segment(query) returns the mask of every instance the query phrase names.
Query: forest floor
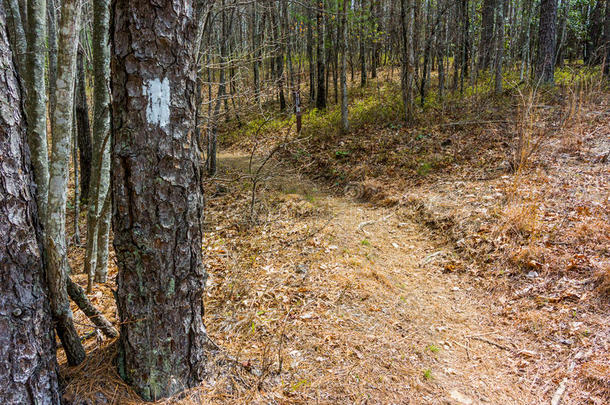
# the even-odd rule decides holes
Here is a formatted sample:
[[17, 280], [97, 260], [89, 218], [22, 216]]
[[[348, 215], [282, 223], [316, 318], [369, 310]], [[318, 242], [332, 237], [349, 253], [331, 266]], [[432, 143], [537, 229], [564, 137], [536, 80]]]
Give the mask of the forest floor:
[[[609, 96], [584, 106], [577, 120], [537, 135], [544, 140], [532, 155], [527, 168], [515, 171], [509, 168], [514, 139], [509, 126], [514, 117], [485, 105], [489, 113], [470, 117], [458, 110], [443, 115], [463, 123], [424, 131], [391, 126], [359, 128], [347, 136], [308, 138], [282, 146], [254, 177], [266, 155], [284, 140], [284, 134], [271, 134], [258, 145], [263, 152], [250, 157], [251, 143], [240, 141], [219, 156], [219, 173], [206, 183], [206, 230], [203, 246], [209, 273], [205, 321], [211, 338], [242, 365], [233, 392], [207, 386], [193, 389], [165, 403], [302, 403], [491, 404], [604, 404], [610, 402], [610, 243]], [[138, 399], [118, 377], [112, 361], [116, 343], [92, 339], [87, 342], [89, 358], [78, 368], [62, 367], [68, 398], [89, 398], [92, 402], [139, 403]], [[111, 259], [110, 280], [89, 296], [114, 323], [116, 318], [113, 295], [116, 266]], [[71, 248], [72, 266], [82, 266], [82, 248]], [[91, 330], [82, 314], [74, 312], [81, 334]], [[546, 121], [558, 119], [553, 109], [544, 107]], [[258, 183], [252, 199], [253, 179]], [[73, 278], [83, 284], [83, 274]]]

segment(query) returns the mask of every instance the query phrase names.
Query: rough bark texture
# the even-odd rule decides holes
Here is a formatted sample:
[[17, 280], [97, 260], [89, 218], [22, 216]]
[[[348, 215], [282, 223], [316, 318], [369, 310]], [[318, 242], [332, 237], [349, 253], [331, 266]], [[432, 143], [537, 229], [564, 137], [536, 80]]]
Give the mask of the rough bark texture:
[[45, 248], [47, 264], [47, 276], [51, 298], [51, 306], [56, 325], [56, 329], [66, 353], [68, 361], [71, 365], [79, 364], [85, 358], [85, 353], [73, 323], [73, 317], [70, 307], [66, 288], [67, 282], [67, 263], [65, 233], [67, 189], [69, 174], [69, 162], [74, 108], [73, 97], [80, 16], [80, 0], [63, 0], [62, 7], [58, 47], [57, 104], [52, 119], [52, 144], [48, 201], [45, 232]]
[[192, 1], [146, 0], [113, 0], [112, 62], [113, 128], [112, 176], [114, 245], [119, 268], [117, 302], [121, 325], [120, 354], [118, 364], [120, 374], [146, 401], [168, 396], [199, 383], [208, 374], [207, 361], [210, 355], [207, 336], [203, 321], [203, 296], [206, 276], [201, 251], [203, 205], [201, 155], [194, 129], [195, 63], [193, 59], [196, 30], [193, 23]]
[[539, 36], [539, 44], [536, 68], [536, 78], [539, 82], [550, 84], [554, 83], [554, 59], [556, 22], [557, 0], [541, 0], [540, 9]]
[[37, 215], [29, 153], [26, 143], [19, 88], [5, 30], [5, 11], [0, 2], [0, 203], [0, 404], [59, 404], [60, 400], [55, 353], [56, 349], [51, 316], [46, 289], [40, 240], [40, 228]]
[[45, 71], [46, 0], [28, 0], [29, 27], [27, 29], [28, 51], [26, 58], [26, 69], [25, 82], [27, 90], [26, 101], [26, 106], [28, 142], [32, 156], [34, 175], [37, 187], [36, 196], [41, 218], [45, 217], [46, 210], [49, 174], [48, 159], [46, 99]]

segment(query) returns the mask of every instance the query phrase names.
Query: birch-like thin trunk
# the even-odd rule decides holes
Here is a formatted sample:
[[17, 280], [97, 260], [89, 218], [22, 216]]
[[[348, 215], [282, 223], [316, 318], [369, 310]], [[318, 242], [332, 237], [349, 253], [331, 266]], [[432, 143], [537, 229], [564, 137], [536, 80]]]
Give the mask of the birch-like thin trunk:
[[102, 211], [109, 192], [110, 172], [110, 99], [109, 88], [110, 66], [109, 27], [109, 0], [93, 0], [93, 23], [92, 44], [94, 85], [93, 98], [93, 129], [92, 136], [94, 155], [92, 162], [90, 193], [87, 220], [87, 242], [84, 269], [88, 277], [87, 291], [91, 291], [93, 281], [105, 282], [107, 276], [108, 236], [109, 232], [110, 210]]
[[21, 11], [18, 0], [4, 0], [6, 11], [6, 19], [5, 24], [8, 29], [11, 46], [14, 56], [14, 62], [16, 70], [19, 74], [23, 75], [26, 70], [26, 64], [27, 42], [25, 28], [22, 22]]
[[45, 218], [46, 213], [49, 175], [48, 149], [47, 142], [47, 122], [46, 99], [45, 72], [46, 26], [46, 0], [28, 0], [29, 27], [27, 28], [28, 50], [26, 58], [25, 81], [27, 91], [25, 104], [26, 108], [28, 142], [31, 153], [35, 180], [37, 187], [37, 198], [40, 219]]
[[64, 0], [62, 4], [61, 20], [59, 33], [58, 50], [57, 103], [52, 120], [52, 145], [45, 234], [45, 247], [47, 263], [47, 275], [51, 299], [51, 308], [56, 324], [56, 329], [66, 353], [69, 364], [76, 365], [83, 361], [85, 353], [73, 323], [73, 316], [69, 304], [67, 290], [67, 267], [65, 221], [67, 187], [69, 172], [70, 144], [73, 121], [73, 97], [80, 18], [80, 0]]
[[51, 118], [54, 114], [56, 103], [56, 93], [57, 71], [57, 20], [56, 15], [55, 0], [47, 0], [47, 25], [48, 47], [47, 58], [48, 56], [48, 82], [49, 104], [49, 115]]

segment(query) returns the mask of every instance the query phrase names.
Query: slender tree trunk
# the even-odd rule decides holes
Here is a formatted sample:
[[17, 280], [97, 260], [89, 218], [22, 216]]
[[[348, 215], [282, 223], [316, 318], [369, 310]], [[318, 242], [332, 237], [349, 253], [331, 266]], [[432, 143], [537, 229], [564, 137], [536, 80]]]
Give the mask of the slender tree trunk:
[[[27, 41], [25, 29], [27, 28], [23, 25], [21, 13], [20, 5], [18, 0], [3, 0], [6, 6], [6, 19], [5, 23], [8, 29], [10, 42], [15, 57], [14, 60], [16, 70], [19, 74], [24, 75], [27, 69], [26, 68]], [[21, 1], [22, 5], [26, 3], [25, 1]]]
[[556, 12], [557, 0], [541, 0], [540, 9], [539, 38], [539, 45], [536, 66], [536, 79], [541, 82], [547, 84], [554, 84], [554, 63]]
[[500, 94], [502, 91], [502, 70], [504, 51], [504, 0], [497, 0], [496, 29], [495, 27], [496, 35], [495, 66], [495, 81], [494, 90], [496, 94]]
[[4, 404], [60, 404], [60, 388], [58, 383], [55, 340], [44, 272], [41, 241], [42, 237], [37, 212], [29, 153], [26, 142], [25, 123], [21, 108], [20, 88], [7, 37], [4, 5], [0, 1], [0, 106], [0, 154], [1, 158], [0, 171], [0, 310], [3, 325], [0, 329], [0, 358], [4, 360], [0, 366], [0, 402]]
[[361, 87], [366, 86], [367, 77], [366, 68], [366, 40], [367, 32], [365, 22], [365, 0], [360, 0], [360, 23], [359, 21], [360, 29], [360, 36], [359, 40], [360, 54], [360, 61], [361, 81], [360, 83]]
[[484, 70], [488, 69], [491, 62], [492, 50], [494, 47], [494, 14], [496, 7], [497, 0], [483, 0], [481, 19], [481, 31], [479, 43], [479, 69]]
[[605, 50], [604, 71], [604, 75], [608, 78], [610, 78], [610, 0], [606, 0], [606, 8], [604, 22], [604, 46]]
[[347, 83], [346, 72], [347, 68], [346, 61], [346, 54], [348, 45], [347, 40], [347, 12], [348, 0], [342, 0], [342, 8], [340, 28], [341, 35], [340, 40], [341, 55], [340, 58], [340, 75], [341, 97], [341, 106], [342, 128], [345, 133], [349, 131], [348, 110], [348, 104]]
[[326, 77], [325, 70], [326, 68], [324, 38], [325, 38], [324, 21], [324, 0], [320, 0], [318, 4], [318, 8], [316, 20], [317, 24], [317, 33], [318, 37], [317, 42], [316, 58], [317, 62], [317, 80], [316, 103], [316, 108], [321, 109], [326, 109], [326, 85], [325, 87]]
[[75, 124], [77, 136], [77, 144], [80, 152], [79, 156], [80, 178], [81, 202], [85, 204], [89, 201], [89, 194], [91, 179], [93, 152], [91, 130], [89, 118], [89, 111], [86, 92], [86, 85], [84, 61], [84, 51], [80, 45], [77, 56], [76, 90], [75, 93]]
[[[202, 189], [201, 152], [194, 135], [195, 64], [192, 51], [196, 32], [193, 22], [191, 1], [173, 2], [166, 0], [114, 0], [113, 5], [114, 30], [112, 35], [113, 149], [113, 218], [114, 244], [119, 270], [117, 281], [117, 306], [121, 323], [120, 349], [118, 363], [119, 373], [146, 400], [157, 400], [199, 384], [211, 371], [207, 365], [212, 352], [203, 322], [203, 299], [206, 274], [202, 261], [202, 220], [204, 203]], [[157, 31], [159, 26], [165, 27], [163, 32]]]
[[45, 0], [28, 0], [29, 18], [30, 25], [27, 27], [28, 51], [26, 58], [26, 73], [25, 80], [27, 92], [26, 99], [26, 107], [28, 142], [32, 156], [32, 160], [37, 188], [37, 200], [39, 208], [39, 215], [44, 219], [46, 212], [49, 176], [47, 136], [46, 90], [45, 81], [45, 64], [46, 4]]
[[257, 102], [260, 102], [260, 75], [259, 71], [260, 55], [261, 57], [259, 46], [260, 48], [259, 39], [259, 26], [257, 8], [257, 0], [252, 1], [252, 12], [251, 16], [252, 32], [252, 45], [254, 58], [253, 63], [253, 74], [254, 86], [255, 98]]
[[93, 0], [93, 22], [92, 43], [94, 88], [93, 93], [93, 126], [92, 143], [95, 157], [91, 165], [90, 194], [87, 217], [87, 240], [85, 264], [85, 272], [88, 276], [88, 290], [90, 291], [94, 280], [98, 282], [105, 282], [107, 275], [108, 247], [110, 212], [109, 208], [102, 214], [104, 204], [109, 198], [110, 168], [110, 99], [109, 88], [110, 66], [109, 29], [109, 0]]
[[[307, 30], [307, 58], [309, 62], [309, 90], [310, 100], [312, 103], [315, 99], [315, 72], [313, 66], [314, 59], [313, 48], [313, 36], [312, 32], [313, 28], [313, 24], [310, 24]], [[309, 19], [312, 19], [311, 12], [309, 7], [307, 11]]]
[[401, 8], [400, 12], [401, 30], [401, 87], [403, 102], [405, 110], [405, 121], [410, 122], [413, 118], [413, 99], [412, 92], [413, 68], [412, 29], [412, 10], [409, 0], [401, 0]]
[[63, 0], [58, 48], [57, 105], [52, 120], [52, 150], [46, 219], [45, 251], [47, 255], [47, 275], [51, 299], [51, 306], [58, 334], [66, 353], [70, 365], [79, 364], [85, 358], [85, 353], [75, 328], [66, 290], [67, 280], [67, 262], [65, 238], [65, 217], [71, 133], [73, 122], [73, 97], [79, 27], [81, 10], [79, 0]]
[[48, 82], [49, 104], [49, 115], [51, 118], [54, 114], [56, 103], [56, 92], [57, 70], [57, 22], [55, 4], [55, 0], [47, 0], [47, 25], [48, 47], [47, 58], [48, 56]]
[[80, 187], [79, 164], [77, 136], [76, 126], [73, 124], [72, 133], [72, 160], [74, 176], [74, 216], [73, 221], [74, 233], [73, 237], [75, 245], [81, 245], [81, 241], [79, 225], [80, 209]]

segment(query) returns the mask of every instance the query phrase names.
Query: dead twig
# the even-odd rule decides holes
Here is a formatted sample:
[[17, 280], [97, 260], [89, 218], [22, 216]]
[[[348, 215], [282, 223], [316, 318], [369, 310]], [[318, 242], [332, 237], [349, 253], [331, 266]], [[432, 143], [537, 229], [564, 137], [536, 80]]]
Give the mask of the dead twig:
[[512, 351], [509, 347], [505, 346], [490, 340], [484, 338], [480, 336], [471, 336], [466, 338], [470, 339], [474, 339], [488, 344], [507, 351]]

